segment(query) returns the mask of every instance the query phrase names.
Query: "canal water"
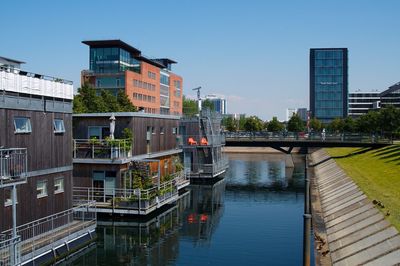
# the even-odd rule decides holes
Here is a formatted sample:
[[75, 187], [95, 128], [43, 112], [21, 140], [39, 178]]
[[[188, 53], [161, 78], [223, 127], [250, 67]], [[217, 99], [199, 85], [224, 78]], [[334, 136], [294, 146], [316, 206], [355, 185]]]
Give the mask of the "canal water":
[[285, 156], [280, 154], [229, 154], [230, 167], [224, 179], [211, 183], [192, 185], [184, 192], [176, 205], [166, 208], [146, 219], [100, 219], [97, 231], [98, 240], [90, 247], [60, 264], [66, 265], [223, 265], [302, 265], [304, 189], [304, 162], [301, 156], [294, 156], [295, 168], [285, 168]]

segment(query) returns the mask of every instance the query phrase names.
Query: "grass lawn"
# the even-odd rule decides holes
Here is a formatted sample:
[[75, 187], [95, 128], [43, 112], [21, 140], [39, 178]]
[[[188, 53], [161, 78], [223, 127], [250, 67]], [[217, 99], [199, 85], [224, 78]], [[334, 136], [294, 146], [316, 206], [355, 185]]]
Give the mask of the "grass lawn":
[[384, 204], [385, 208], [378, 208], [385, 214], [389, 209], [390, 215], [385, 217], [400, 231], [400, 146], [399, 144], [373, 150], [362, 148], [332, 148], [326, 149], [329, 154], [334, 157], [336, 161], [357, 184], [371, 200], [375, 199], [380, 201]]

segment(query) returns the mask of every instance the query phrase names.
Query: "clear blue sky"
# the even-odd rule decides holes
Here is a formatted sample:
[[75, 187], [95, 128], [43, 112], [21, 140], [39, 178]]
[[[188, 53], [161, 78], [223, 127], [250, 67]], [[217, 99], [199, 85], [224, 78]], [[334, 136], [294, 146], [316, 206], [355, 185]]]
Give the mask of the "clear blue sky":
[[269, 119], [274, 115], [281, 119], [285, 117], [285, 108], [308, 107], [308, 97], [309, 47], [349, 47], [349, 90], [383, 90], [400, 80], [400, 1], [355, 0], [317, 1], [277, 0], [243, 1], [225, 0], [193, 1], [189, 0], [115, 1], [6, 1], [2, 3], [0, 11], [2, 21], [0, 47], [0, 55], [26, 61], [25, 69], [31, 71], [73, 80], [76, 88], [80, 86], [80, 70], [88, 68], [88, 48], [80, 41], [91, 39], [120, 39], [140, 49], [145, 54], [152, 57], [167, 57], [177, 61], [173, 71], [183, 76], [185, 95], [193, 96], [192, 87], [203, 86], [202, 94], [224, 94], [228, 100], [228, 111], [257, 115], [264, 119]]

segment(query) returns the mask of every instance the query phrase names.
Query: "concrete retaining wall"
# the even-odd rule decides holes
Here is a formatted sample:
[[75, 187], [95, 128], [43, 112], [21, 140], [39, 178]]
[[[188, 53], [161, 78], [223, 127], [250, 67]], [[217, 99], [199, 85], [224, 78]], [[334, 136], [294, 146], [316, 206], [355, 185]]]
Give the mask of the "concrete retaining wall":
[[329, 265], [392, 265], [400, 264], [400, 236], [397, 230], [386, 221], [383, 215], [358, 187], [325, 151], [321, 149], [311, 154], [311, 163], [313, 172], [312, 179], [312, 195], [313, 221], [315, 236], [316, 262], [320, 264]]

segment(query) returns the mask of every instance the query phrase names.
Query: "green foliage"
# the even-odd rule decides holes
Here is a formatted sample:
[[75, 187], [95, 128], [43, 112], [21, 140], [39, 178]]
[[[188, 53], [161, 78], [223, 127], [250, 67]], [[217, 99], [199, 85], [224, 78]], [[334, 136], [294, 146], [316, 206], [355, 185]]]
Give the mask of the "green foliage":
[[344, 131], [347, 132], [355, 132], [356, 130], [356, 124], [355, 120], [350, 117], [346, 117], [343, 122], [344, 123], [343, 128]]
[[207, 99], [205, 100], [203, 100], [202, 103], [202, 109], [204, 110], [209, 109], [210, 111], [214, 111], [215, 107], [214, 109], [214, 105], [211, 100]]
[[132, 112], [136, 111], [136, 107], [134, 107], [123, 90], [119, 91], [117, 97], [113, 95], [107, 90], [102, 90], [100, 94], [101, 95], [97, 95], [96, 90], [88, 84], [84, 84], [81, 88], [78, 89], [78, 94], [74, 96], [73, 105], [73, 113], [83, 113], [122, 112]]
[[292, 114], [294, 115], [289, 119], [287, 129], [292, 132], [299, 132], [304, 130], [304, 123], [301, 119], [299, 115], [296, 114]]
[[355, 127], [357, 131], [367, 133], [379, 132], [384, 133], [398, 133], [400, 130], [400, 109], [396, 108], [392, 106], [388, 106], [388, 107], [380, 109], [379, 111], [369, 111], [368, 113], [361, 116], [355, 121]]
[[116, 97], [119, 107], [118, 107], [120, 112], [136, 112], [137, 110], [137, 109], [131, 102], [128, 97], [123, 90], [119, 90], [121, 91], [118, 91], [117, 97]]
[[253, 132], [255, 131], [259, 131], [263, 130], [264, 126], [264, 124], [262, 120], [256, 116], [251, 116], [247, 118], [246, 117], [244, 124], [244, 130]]
[[312, 118], [311, 120], [310, 118], [309, 125], [310, 129], [311, 129], [315, 131], [320, 131], [322, 130], [322, 126], [323, 126], [321, 122], [316, 118]]
[[238, 126], [239, 122], [238, 124], [239, 121], [236, 120], [231, 117], [226, 117], [223, 122], [225, 126], [225, 129], [231, 132], [236, 131], [238, 130]]
[[343, 119], [339, 118], [335, 118], [328, 126], [328, 128], [330, 131], [337, 132], [342, 132], [344, 129], [345, 124]]
[[189, 99], [184, 96], [183, 97], [182, 103], [183, 109], [183, 114], [189, 116], [194, 116], [194, 115], [199, 113], [198, 108], [197, 101], [190, 99]]
[[280, 122], [278, 121], [277, 117], [273, 117], [271, 121], [269, 122], [267, 126], [267, 130], [271, 132], [275, 132], [282, 131], [284, 129], [284, 125]]

